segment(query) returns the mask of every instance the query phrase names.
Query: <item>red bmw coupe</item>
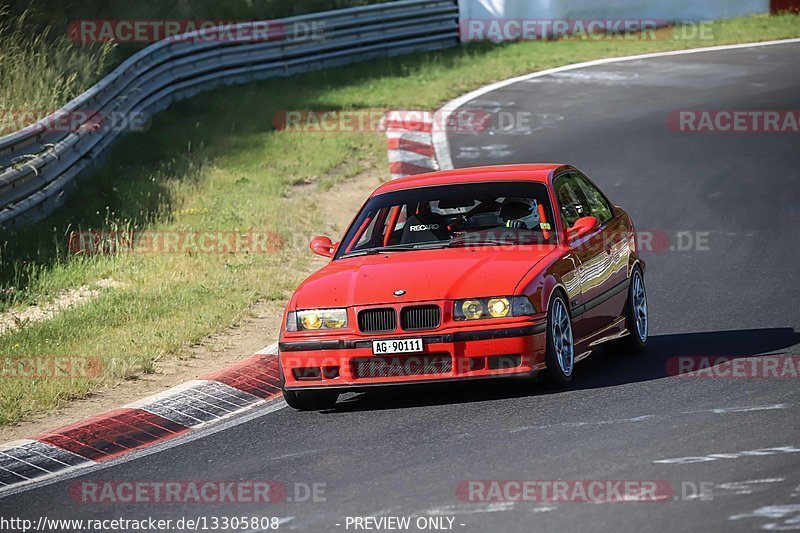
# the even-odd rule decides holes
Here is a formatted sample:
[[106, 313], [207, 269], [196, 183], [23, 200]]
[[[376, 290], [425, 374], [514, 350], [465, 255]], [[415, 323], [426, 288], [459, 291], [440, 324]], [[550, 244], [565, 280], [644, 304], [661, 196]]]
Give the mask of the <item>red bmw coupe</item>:
[[333, 406], [342, 392], [373, 386], [533, 375], [541, 372], [558, 384], [570, 383], [575, 363], [587, 357], [598, 344], [613, 340], [627, 349], [641, 350], [648, 339], [648, 310], [643, 275], [646, 267], [638, 255], [633, 224], [628, 214], [610, 201], [583, 173], [569, 165], [540, 164], [473, 168], [419, 175], [384, 183], [370, 196], [338, 244], [325, 237], [315, 237], [309, 246], [316, 253], [332, 261], [303, 282], [294, 293], [286, 309], [278, 350], [285, 402], [298, 409], [321, 409]]

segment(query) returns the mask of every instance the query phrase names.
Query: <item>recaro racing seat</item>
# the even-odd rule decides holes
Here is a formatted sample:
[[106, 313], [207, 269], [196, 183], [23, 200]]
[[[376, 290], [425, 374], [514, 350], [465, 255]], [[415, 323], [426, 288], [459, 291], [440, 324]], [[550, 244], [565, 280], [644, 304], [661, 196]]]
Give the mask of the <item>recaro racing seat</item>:
[[[427, 204], [423, 204], [422, 208], [415, 214], [409, 217], [404, 226], [400, 244], [413, 244], [449, 240], [451, 236], [447, 226], [447, 220], [444, 216], [431, 212]], [[427, 208], [427, 212], [422, 210]]]

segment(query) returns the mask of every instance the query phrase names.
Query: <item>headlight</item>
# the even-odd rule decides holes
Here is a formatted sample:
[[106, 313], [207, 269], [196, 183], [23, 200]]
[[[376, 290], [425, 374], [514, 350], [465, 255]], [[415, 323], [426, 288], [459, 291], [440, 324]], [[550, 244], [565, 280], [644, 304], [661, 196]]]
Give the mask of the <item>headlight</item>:
[[510, 309], [510, 304], [508, 298], [493, 298], [488, 300], [488, 304], [487, 305], [489, 313], [492, 317], [501, 318], [509, 315]]
[[286, 327], [287, 331], [309, 330], [340, 329], [348, 326], [346, 309], [319, 309], [317, 310], [307, 310], [292, 312], [288, 313]]
[[480, 300], [467, 300], [456, 304], [457, 314], [460, 309], [463, 318], [469, 320], [479, 319], [483, 316], [485, 307]]
[[499, 297], [478, 299], [460, 300], [455, 301], [454, 319], [459, 321], [493, 318], [501, 318], [509, 316], [529, 316], [535, 314], [535, 309], [533, 305], [526, 296], [515, 296], [513, 297]]

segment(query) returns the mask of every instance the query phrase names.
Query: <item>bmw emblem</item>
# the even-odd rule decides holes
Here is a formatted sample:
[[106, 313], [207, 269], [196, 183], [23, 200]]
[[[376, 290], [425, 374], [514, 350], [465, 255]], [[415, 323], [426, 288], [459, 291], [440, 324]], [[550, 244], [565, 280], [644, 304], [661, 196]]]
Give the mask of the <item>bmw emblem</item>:
[[405, 295], [407, 291], [401, 289], [394, 291], [394, 293], [393, 293], [395, 297], [399, 297]]

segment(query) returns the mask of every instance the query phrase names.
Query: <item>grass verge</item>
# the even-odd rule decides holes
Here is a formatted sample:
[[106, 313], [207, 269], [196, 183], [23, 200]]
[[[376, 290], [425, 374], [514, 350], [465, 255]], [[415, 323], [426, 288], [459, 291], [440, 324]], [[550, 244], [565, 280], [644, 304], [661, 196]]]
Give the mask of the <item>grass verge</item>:
[[8, 17], [8, 8], [0, 4], [0, 94], [0, 136], [9, 134], [48, 115], [82, 92], [106, 72], [110, 65], [113, 46], [106, 44], [86, 46], [71, 41], [65, 33], [61, 34], [51, 28], [45, 28], [41, 31], [29, 32], [23, 30], [31, 16], [27, 11], [14, 18]]
[[[716, 24], [713, 41], [674, 40], [670, 29], [661, 30], [656, 41], [577, 41], [529, 42], [501, 45], [477, 44], [432, 54], [408, 56], [220, 90], [177, 104], [154, 118], [149, 132], [131, 135], [115, 146], [102, 169], [85, 180], [60, 211], [42, 223], [0, 237], [1, 311], [51, 300], [59, 291], [109, 277], [123, 284], [80, 307], [64, 311], [55, 318], [0, 336], [0, 353], [5, 367], [17, 358], [89, 355], [103, 362], [100, 376], [66, 379], [0, 379], [0, 425], [8, 424], [144, 372], [152, 372], [159, 359], [178, 355], [182, 348], [241, 319], [256, 299], [283, 300], [311, 268], [304, 246], [331, 210], [336, 209], [336, 183], [367, 169], [385, 166], [385, 141], [376, 133], [305, 134], [274, 131], [273, 115], [285, 109], [345, 109], [436, 108], [442, 102], [489, 82], [542, 69], [592, 59], [712, 45], [800, 37], [800, 16], [738, 18]], [[66, 235], [74, 229], [146, 229], [150, 231], [228, 231], [265, 230], [282, 235], [285, 245], [280, 252], [265, 254], [122, 254], [114, 256], [77, 256], [67, 254]], [[293, 185], [308, 183], [329, 189], [329, 200], [317, 205], [300, 193], [289, 194]]]

